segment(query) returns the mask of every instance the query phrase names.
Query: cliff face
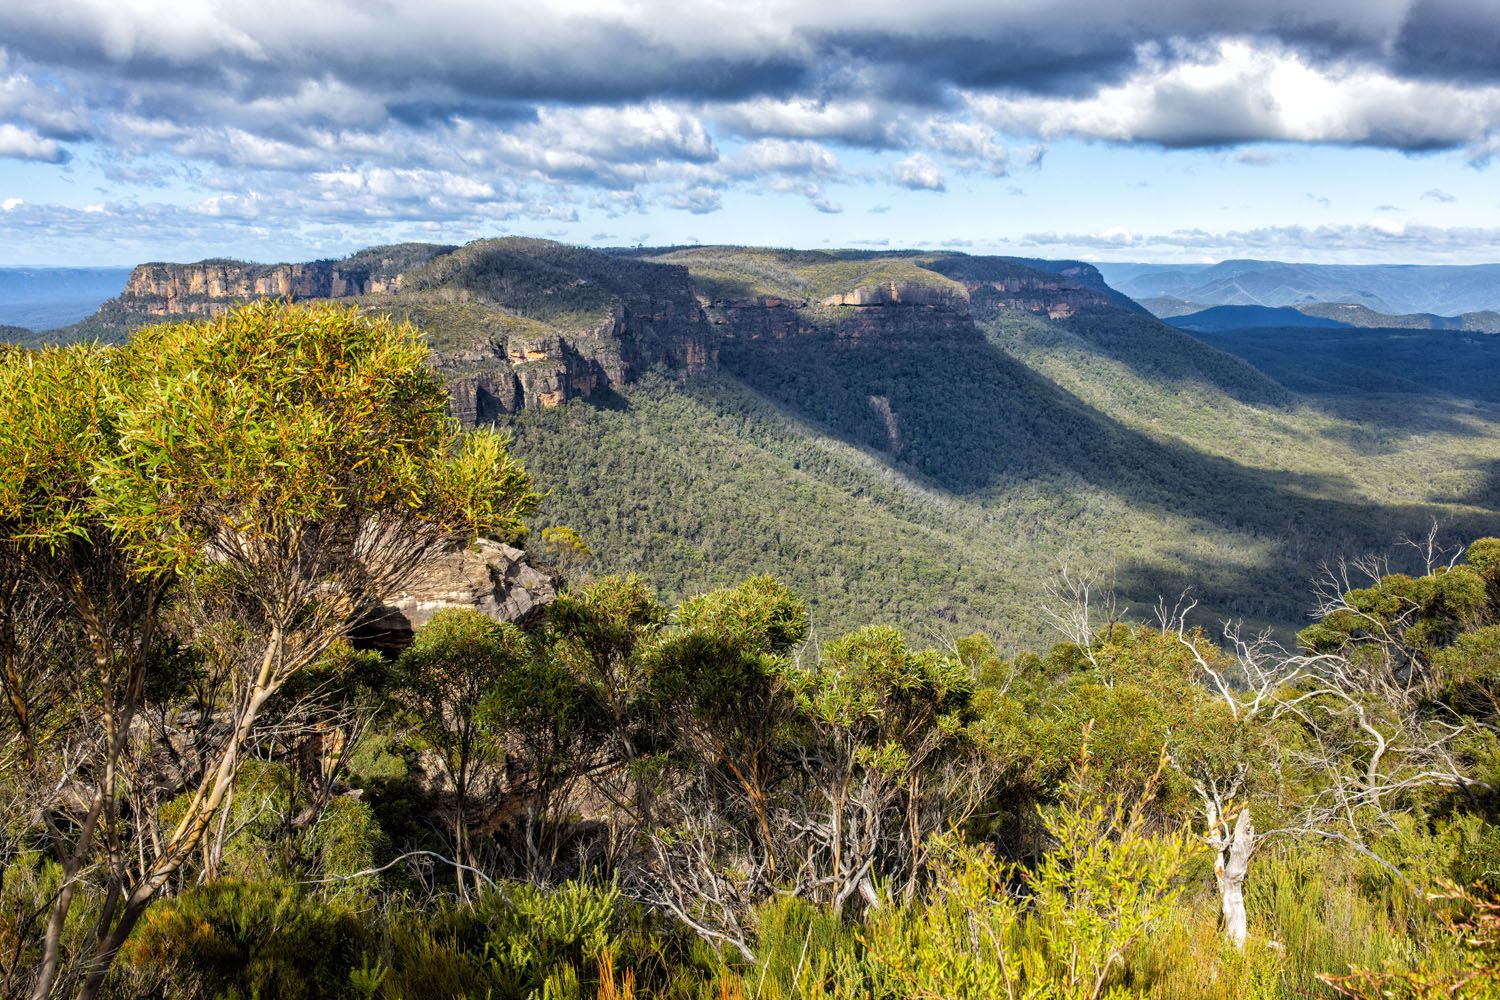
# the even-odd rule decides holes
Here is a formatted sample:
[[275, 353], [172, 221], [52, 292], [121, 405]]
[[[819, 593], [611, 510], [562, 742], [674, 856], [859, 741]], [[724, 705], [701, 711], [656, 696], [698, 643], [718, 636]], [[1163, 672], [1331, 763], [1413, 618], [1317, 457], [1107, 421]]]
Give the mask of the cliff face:
[[378, 277], [363, 269], [346, 270], [331, 262], [316, 262], [301, 264], [255, 265], [232, 262], [208, 262], [188, 265], [150, 264], [135, 267], [121, 296], [122, 304], [133, 311], [154, 316], [181, 315], [217, 315], [237, 302], [267, 297], [298, 299], [351, 297], [394, 292], [400, 289], [401, 275]]
[[1067, 319], [1084, 308], [1108, 308], [1114, 304], [1105, 296], [1070, 279], [1039, 275], [1012, 277], [995, 281], [965, 283], [974, 312], [998, 309], [1044, 314], [1053, 320]]
[[[422, 324], [435, 333], [435, 364], [449, 383], [454, 414], [467, 425], [489, 421], [501, 414], [531, 407], [548, 407], [631, 382], [653, 366], [688, 372], [713, 369], [718, 361], [717, 338], [684, 268], [614, 260], [593, 252], [552, 250], [555, 244], [537, 248], [529, 241], [496, 241], [446, 265], [445, 282], [457, 282], [469, 306], [521, 318], [507, 328], [464, 337], [445, 336], [436, 322]], [[424, 286], [433, 276], [419, 274], [411, 284]]]
[[139, 265], [111, 309], [140, 323], [157, 317], [219, 315], [241, 302], [264, 297], [347, 300], [414, 320], [432, 335], [434, 366], [448, 378], [454, 415], [467, 426], [528, 407], [548, 407], [629, 382], [654, 365], [690, 372], [717, 365], [717, 341], [684, 268], [611, 258], [598, 253], [527, 240], [481, 241], [463, 248], [403, 246], [366, 251], [341, 261], [264, 265], [227, 261]]
[[718, 352], [714, 331], [694, 299], [685, 303], [655, 303], [656, 308], [637, 309], [623, 304], [592, 329], [504, 335], [478, 346], [435, 351], [434, 362], [449, 386], [453, 414], [467, 427], [491, 421], [502, 414], [535, 407], [546, 408], [593, 394], [602, 388], [626, 385], [654, 366], [692, 373], [717, 368]]
[[[414, 321], [430, 333], [434, 365], [448, 380], [453, 414], [468, 427], [524, 408], [553, 406], [628, 383], [653, 366], [688, 372], [716, 369], [723, 348], [743, 361], [743, 347], [757, 343], [790, 351], [838, 350], [837, 345], [882, 344], [905, 353], [947, 339], [979, 336], [973, 322], [993, 310], [1018, 310], [1064, 320], [1082, 309], [1118, 306], [1117, 297], [1088, 265], [939, 254], [918, 259], [768, 251], [718, 257], [731, 262], [697, 278], [704, 261], [690, 256], [683, 262], [627, 253], [606, 253], [535, 240], [481, 240], [460, 248], [417, 244], [373, 248], [342, 260], [266, 265], [214, 260], [190, 264], [148, 264], [135, 268], [121, 297], [100, 310], [119, 325], [169, 316], [210, 316], [255, 298], [341, 299]], [[783, 275], [801, 266], [799, 294], [755, 294], [760, 274]], [[898, 449], [900, 437], [888, 407], [872, 399]]]
[[226, 260], [209, 260], [191, 264], [148, 263], [135, 268], [115, 305], [127, 313], [141, 316], [218, 315], [237, 302], [266, 297], [297, 299], [354, 297], [391, 294], [400, 290], [404, 275], [454, 251], [453, 247], [424, 244], [404, 244], [367, 249], [342, 260], [268, 265]]

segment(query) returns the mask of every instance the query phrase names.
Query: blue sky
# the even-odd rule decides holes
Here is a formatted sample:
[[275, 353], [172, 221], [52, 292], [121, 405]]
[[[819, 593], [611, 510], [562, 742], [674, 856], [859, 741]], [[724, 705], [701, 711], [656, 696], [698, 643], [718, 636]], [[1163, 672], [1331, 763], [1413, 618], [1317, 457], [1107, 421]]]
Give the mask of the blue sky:
[[558, 0], [543, 6], [471, 0], [371, 3], [217, 0], [9, 0], [0, 10], [0, 264], [103, 264], [225, 256], [272, 260], [336, 256], [374, 243], [410, 240], [453, 242], [512, 232], [591, 244], [721, 242], [800, 246], [923, 246], [1101, 260], [1204, 261], [1236, 256], [1339, 262], [1477, 262], [1500, 260], [1500, 47], [1500, 4], [1492, 0], [1348, 0], [1199, 3], [1188, 0], [930, 0], [926, 4]]

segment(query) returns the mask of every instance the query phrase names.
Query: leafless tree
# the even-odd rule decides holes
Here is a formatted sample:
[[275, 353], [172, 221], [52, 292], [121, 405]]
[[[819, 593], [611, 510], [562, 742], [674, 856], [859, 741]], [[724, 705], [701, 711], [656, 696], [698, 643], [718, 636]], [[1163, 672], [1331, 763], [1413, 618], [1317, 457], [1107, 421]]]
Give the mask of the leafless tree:
[[1057, 576], [1046, 584], [1039, 609], [1046, 623], [1066, 640], [1077, 646], [1092, 666], [1098, 667], [1096, 654], [1101, 638], [1125, 618], [1130, 609], [1119, 604], [1114, 587], [1095, 571], [1075, 569], [1068, 561], [1060, 563]]
[[[1227, 937], [1241, 947], [1246, 936], [1243, 884], [1258, 846], [1277, 835], [1336, 839], [1393, 871], [1364, 844], [1371, 828], [1390, 823], [1406, 794], [1423, 787], [1488, 788], [1465, 772], [1455, 747], [1475, 724], [1433, 711], [1420, 657], [1402, 640], [1402, 625], [1417, 609], [1398, 609], [1394, 620], [1365, 612], [1347, 600], [1354, 581], [1349, 564], [1341, 564], [1325, 582], [1317, 616], [1352, 615], [1366, 625], [1356, 639], [1333, 651], [1288, 651], [1268, 634], [1246, 635], [1237, 623], [1224, 623], [1222, 648], [1210, 645], [1186, 623], [1196, 603], [1182, 599], [1174, 607], [1158, 604], [1158, 627], [1176, 638], [1200, 669], [1206, 686], [1226, 708], [1232, 726], [1296, 719], [1308, 737], [1307, 749], [1280, 748], [1258, 762], [1262, 768], [1293, 768], [1311, 789], [1287, 825], [1257, 832], [1251, 813], [1249, 788], [1258, 779], [1252, 754], [1204, 755], [1197, 761], [1173, 757], [1201, 800], [1205, 842], [1213, 849]], [[1385, 566], [1377, 561], [1365, 561], [1359, 571], [1378, 580]]]

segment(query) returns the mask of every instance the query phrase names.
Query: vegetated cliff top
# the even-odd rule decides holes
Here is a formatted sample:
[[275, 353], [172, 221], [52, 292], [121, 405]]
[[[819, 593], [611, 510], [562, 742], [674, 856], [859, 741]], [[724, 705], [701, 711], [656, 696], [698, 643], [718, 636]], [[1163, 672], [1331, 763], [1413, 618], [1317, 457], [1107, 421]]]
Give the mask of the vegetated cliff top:
[[611, 252], [687, 266], [696, 287], [709, 298], [729, 300], [771, 297], [794, 301], [823, 301], [880, 283], [962, 297], [966, 285], [1013, 281], [1036, 281], [1044, 274], [1096, 292], [1123, 308], [1139, 310], [1133, 302], [1108, 287], [1096, 269], [1087, 263], [997, 256], [975, 256], [957, 252], [912, 250], [804, 250], [718, 245], [632, 249]]
[[325, 258], [292, 264], [286, 262], [264, 263], [225, 257], [214, 257], [188, 263], [160, 261], [145, 262], [137, 266], [136, 270], [158, 268], [189, 270], [195, 268], [215, 267], [241, 269], [253, 273], [265, 273], [290, 266], [300, 266], [306, 268], [335, 267], [346, 272], [362, 272], [374, 277], [388, 277], [407, 272], [440, 256], [458, 250], [458, 246], [410, 242], [368, 247], [342, 258]]
[[[801, 250], [724, 246], [594, 249], [528, 237], [476, 240], [461, 247], [415, 243], [373, 247], [338, 260], [320, 260], [299, 265], [247, 263], [216, 258], [191, 264], [156, 263], [138, 266], [124, 295], [104, 304], [94, 317], [54, 333], [52, 340], [123, 339], [134, 327], [172, 315], [218, 311], [257, 288], [282, 287], [267, 279], [295, 267], [300, 274], [335, 272], [346, 280], [318, 293], [354, 298], [374, 308], [387, 308], [433, 327], [435, 347], [471, 345], [497, 322], [509, 332], [583, 331], [595, 328], [630, 299], [639, 309], [649, 302], [687, 304], [697, 295], [709, 300], [782, 299], [792, 304], [868, 304], [909, 301], [931, 302], [967, 298], [966, 286], [1012, 282], [1035, 289], [1085, 290], [1121, 308], [1138, 311], [1138, 306], [1109, 287], [1091, 265], [1075, 261], [1052, 261], [920, 251]], [[232, 281], [204, 281], [203, 269], [229, 269]], [[461, 307], [466, 302], [503, 315]]]
[[691, 294], [687, 270], [545, 240], [514, 237], [474, 241], [454, 251], [434, 258], [402, 276], [402, 295], [446, 292], [504, 308], [524, 318], [565, 330], [591, 328], [628, 298], [688, 298]]

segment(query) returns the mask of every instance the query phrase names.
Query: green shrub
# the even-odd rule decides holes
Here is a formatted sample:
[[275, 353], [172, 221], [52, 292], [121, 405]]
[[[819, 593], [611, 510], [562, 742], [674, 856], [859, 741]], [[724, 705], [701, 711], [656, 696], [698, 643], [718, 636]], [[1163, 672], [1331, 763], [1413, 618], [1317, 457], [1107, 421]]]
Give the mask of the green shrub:
[[196, 887], [151, 909], [128, 941], [122, 957], [134, 971], [155, 978], [163, 995], [174, 998], [274, 998], [293, 1000], [351, 995], [350, 974], [359, 968], [371, 937], [360, 918], [337, 902], [310, 895], [295, 886], [276, 882], [222, 881]]

